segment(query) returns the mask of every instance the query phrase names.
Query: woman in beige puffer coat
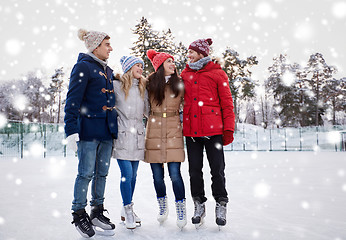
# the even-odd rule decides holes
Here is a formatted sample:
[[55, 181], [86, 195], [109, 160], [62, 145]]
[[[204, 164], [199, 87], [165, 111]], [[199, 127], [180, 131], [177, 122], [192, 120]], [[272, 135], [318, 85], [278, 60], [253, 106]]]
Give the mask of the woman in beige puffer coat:
[[167, 53], [159, 52], [152, 50], [148, 50], [147, 55], [156, 71], [149, 76], [148, 90], [149, 102], [151, 107], [146, 132], [146, 144], [145, 161], [150, 163], [152, 171], [157, 200], [159, 204], [159, 213], [157, 219], [160, 223], [164, 222], [167, 218], [168, 214], [168, 209], [166, 191], [166, 186], [164, 180], [164, 163], [167, 163], [168, 171], [172, 182], [175, 199], [177, 218], [177, 224], [179, 228], [183, 228], [186, 224], [186, 205], [184, 184], [180, 170], [181, 164], [184, 160], [184, 148], [182, 132], [182, 126], [180, 121], [179, 112], [182, 103], [183, 89], [183, 84], [176, 71], [173, 56]]

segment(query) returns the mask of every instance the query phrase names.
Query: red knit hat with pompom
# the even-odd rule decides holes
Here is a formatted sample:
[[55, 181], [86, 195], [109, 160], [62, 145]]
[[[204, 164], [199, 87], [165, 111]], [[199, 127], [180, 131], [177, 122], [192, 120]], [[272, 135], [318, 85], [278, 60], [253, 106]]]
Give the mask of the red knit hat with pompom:
[[155, 70], [156, 71], [162, 64], [166, 59], [171, 58], [174, 60], [173, 56], [167, 53], [161, 52], [157, 52], [154, 50], [150, 49], [147, 51], [147, 55], [153, 66]]
[[204, 55], [204, 57], [209, 56], [210, 46], [212, 43], [213, 42], [212, 39], [208, 38], [209, 39], [199, 39], [195, 41], [190, 44], [189, 49], [191, 49], [195, 51]]

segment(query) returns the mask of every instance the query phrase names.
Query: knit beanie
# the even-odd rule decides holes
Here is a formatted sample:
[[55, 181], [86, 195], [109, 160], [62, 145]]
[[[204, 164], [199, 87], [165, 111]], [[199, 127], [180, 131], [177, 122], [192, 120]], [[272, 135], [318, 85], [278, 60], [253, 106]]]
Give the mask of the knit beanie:
[[124, 74], [129, 70], [133, 67], [132, 66], [138, 63], [142, 64], [142, 68], [144, 69], [144, 62], [139, 58], [131, 56], [123, 56], [120, 60], [120, 61], [123, 71]]
[[208, 38], [209, 39], [199, 39], [195, 41], [190, 44], [189, 49], [191, 49], [195, 51], [204, 55], [204, 57], [208, 56], [209, 55], [210, 47], [211, 43], [212, 45], [212, 39]]
[[156, 71], [162, 64], [166, 59], [171, 58], [174, 60], [173, 56], [167, 53], [161, 52], [157, 52], [154, 50], [150, 49], [147, 51], [147, 55], [153, 66], [155, 70]]
[[102, 32], [92, 31], [88, 31], [84, 29], [79, 29], [78, 31], [78, 35], [79, 39], [85, 42], [85, 45], [89, 52], [93, 52], [101, 43], [108, 35], [106, 33]]

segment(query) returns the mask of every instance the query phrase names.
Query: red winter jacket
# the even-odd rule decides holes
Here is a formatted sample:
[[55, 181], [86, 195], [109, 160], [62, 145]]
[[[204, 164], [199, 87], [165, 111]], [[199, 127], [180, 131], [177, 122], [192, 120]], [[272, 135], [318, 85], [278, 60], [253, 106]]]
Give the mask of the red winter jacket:
[[197, 137], [218, 135], [222, 135], [225, 130], [234, 131], [235, 121], [235, 115], [233, 109], [233, 102], [228, 80], [226, 73], [221, 69], [220, 65], [211, 61], [203, 68], [197, 71], [193, 70], [187, 65], [181, 74], [185, 87], [183, 118], [183, 132], [184, 136]]

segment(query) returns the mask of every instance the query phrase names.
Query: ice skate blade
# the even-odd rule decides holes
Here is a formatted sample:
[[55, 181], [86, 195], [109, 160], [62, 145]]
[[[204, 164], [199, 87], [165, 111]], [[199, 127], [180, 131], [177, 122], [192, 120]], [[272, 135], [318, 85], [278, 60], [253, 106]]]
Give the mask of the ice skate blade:
[[96, 235], [103, 236], [111, 236], [115, 235], [115, 231], [114, 229], [110, 230], [105, 230], [101, 228], [93, 226], [93, 228], [95, 232]]
[[76, 227], [76, 229], [80, 234], [83, 238], [90, 238], [94, 236], [95, 234], [91, 236], [87, 235], [87, 234], [82, 232], [79, 228]]
[[[121, 221], [124, 222], [125, 222], [125, 217], [121, 216]], [[141, 221], [136, 221], [137, 226], [139, 224], [141, 227]]]
[[221, 231], [222, 231], [222, 228], [226, 227], [223, 225], [224, 226], [220, 225], [218, 225], [218, 230]]
[[204, 223], [204, 222], [202, 219], [201, 222], [196, 224], [194, 224], [197, 231], [198, 230], [202, 227], [202, 226]]

